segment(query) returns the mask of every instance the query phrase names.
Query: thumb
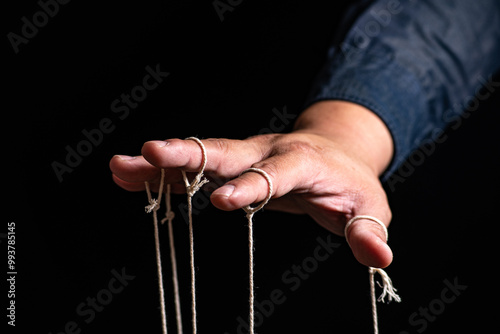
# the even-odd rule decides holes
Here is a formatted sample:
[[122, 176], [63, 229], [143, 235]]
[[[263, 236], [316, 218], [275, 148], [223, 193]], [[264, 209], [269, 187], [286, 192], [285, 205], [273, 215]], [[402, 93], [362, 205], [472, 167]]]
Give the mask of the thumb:
[[379, 222], [369, 216], [356, 216], [346, 225], [345, 234], [347, 241], [351, 248], [354, 255], [359, 262], [367, 266], [378, 268], [385, 268], [392, 262], [393, 254], [387, 243], [387, 231], [386, 227], [389, 223], [382, 223], [379, 219]]

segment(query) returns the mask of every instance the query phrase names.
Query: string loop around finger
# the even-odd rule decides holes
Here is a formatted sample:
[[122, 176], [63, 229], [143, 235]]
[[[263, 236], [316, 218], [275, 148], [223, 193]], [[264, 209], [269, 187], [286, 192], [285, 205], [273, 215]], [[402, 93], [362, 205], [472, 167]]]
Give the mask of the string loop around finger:
[[257, 168], [249, 168], [245, 170], [239, 175], [241, 175], [248, 172], [255, 172], [261, 174], [266, 180], [268, 184], [268, 193], [265, 199], [258, 205], [254, 207], [250, 205], [243, 207], [243, 210], [248, 214], [252, 214], [258, 211], [264, 207], [268, 202], [271, 199], [273, 191], [273, 185], [270, 177], [264, 170]]
[[347, 233], [352, 224], [356, 221], [362, 219], [364, 219], [372, 221], [380, 225], [383, 229], [385, 234], [386, 240], [387, 242], [388, 240], [388, 230], [384, 223], [380, 220], [379, 219], [372, 216], [364, 215], [358, 215], [349, 220], [347, 224], [345, 225], [344, 230], [344, 235], [346, 238], [348, 244], [350, 242], [347, 238]]

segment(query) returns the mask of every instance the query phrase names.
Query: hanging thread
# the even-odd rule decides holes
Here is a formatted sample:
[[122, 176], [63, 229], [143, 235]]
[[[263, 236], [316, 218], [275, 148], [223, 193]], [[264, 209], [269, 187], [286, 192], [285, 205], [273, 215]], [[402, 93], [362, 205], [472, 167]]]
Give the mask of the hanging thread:
[[264, 171], [260, 169], [256, 168], [250, 168], [242, 172], [242, 174], [248, 172], [255, 172], [261, 174], [266, 180], [268, 184], [268, 194], [265, 200], [255, 207], [251, 207], [250, 205], [244, 207], [243, 210], [247, 213], [246, 216], [248, 221], [248, 225], [249, 259], [249, 334], [254, 334], [254, 326], [255, 310], [254, 304], [255, 300], [254, 291], [254, 248], [253, 225], [253, 217], [254, 213], [258, 211], [264, 207], [268, 202], [272, 196], [273, 188], [272, 182], [268, 174]]
[[171, 209], [171, 202], [170, 198], [171, 192], [171, 185], [167, 184], [165, 199], [166, 210], [165, 217], [160, 221], [163, 225], [168, 220], [168, 229], [169, 239], [170, 253], [172, 272], [172, 280], [174, 292], [174, 301], [176, 313], [177, 333], [182, 334], [183, 332], [180, 300], [180, 296], [178, 280], [177, 264], [176, 257], [174, 240], [173, 225], [173, 220], [175, 216], [174, 212]]
[[[378, 322], [377, 307], [376, 302], [379, 301], [385, 302], [385, 297], [388, 296], [388, 302], [394, 300], [399, 303], [402, 299], [397, 295], [396, 290], [393, 286], [392, 281], [388, 275], [383, 269], [379, 268], [369, 267], [370, 292], [371, 298], [372, 314], [374, 330], [374, 334], [378, 334]], [[365, 219], [370, 220], [377, 223], [382, 226], [386, 237], [386, 241], [388, 241], [388, 231], [384, 223], [378, 219], [374, 217], [365, 215], [354, 216], [351, 220], [349, 220], [344, 229], [344, 235], [347, 236], [348, 230], [352, 224], [356, 221], [360, 219]], [[382, 293], [378, 299], [376, 299], [375, 286], [375, 279], [374, 277], [377, 272], [382, 278], [383, 285], [381, 285], [377, 282], [383, 289]], [[348, 243], [350, 242], [346, 239]]]
[[154, 230], [155, 247], [157, 267], [158, 283], [160, 302], [162, 324], [162, 328], [163, 334], [167, 334], [167, 324], [165, 304], [162, 272], [161, 257], [159, 236], [157, 211], [160, 206], [161, 197], [163, 192], [164, 175], [164, 171], [162, 168], [161, 174], [159, 190], [158, 195], [158, 199], [153, 199], [151, 193], [148, 181], [145, 182], [145, 186], [148, 198], [149, 205], [146, 206], [145, 209], [147, 213], [153, 212]]
[[186, 188], [188, 207], [189, 231], [190, 253], [191, 284], [191, 292], [192, 300], [191, 305], [193, 334], [197, 334], [197, 323], [196, 300], [195, 272], [194, 255], [194, 235], [193, 230], [192, 207], [192, 198], [197, 191], [205, 184], [209, 182], [203, 175], [204, 170], [207, 162], [207, 156], [204, 144], [196, 137], [188, 137], [186, 139], [195, 141], [200, 147], [202, 151], [202, 164], [198, 173], [191, 183], [190, 183], [184, 170], [181, 171]]
[[[181, 171], [186, 188], [188, 206], [190, 257], [191, 281], [191, 291], [192, 301], [191, 305], [193, 334], [197, 333], [196, 291], [195, 278], [193, 221], [192, 216], [192, 198], [203, 185], [209, 182], [203, 175], [207, 160], [206, 150], [203, 143], [195, 137], [190, 137], [185, 139], [195, 141], [202, 150], [202, 163], [198, 173], [190, 184], [185, 171]], [[269, 175], [264, 171], [258, 168], [250, 168], [240, 173], [255, 172], [261, 174], [266, 180], [268, 184], [268, 194], [264, 201], [254, 207], [250, 205], [243, 207], [248, 221], [249, 267], [249, 334], [254, 334], [255, 320], [254, 267], [254, 250], [253, 215], [264, 207], [272, 197], [273, 185]], [[167, 334], [167, 322], [163, 282], [157, 212], [160, 206], [164, 185], [165, 172], [162, 168], [157, 200], [152, 197], [148, 181], [144, 181], [149, 203], [145, 208], [146, 212], [153, 213], [154, 233], [160, 303], [163, 334]], [[388, 274], [381, 268], [368, 267], [369, 272], [371, 301], [374, 333], [378, 334], [377, 301], [385, 302], [385, 297], [388, 296], [388, 302], [394, 300], [399, 303], [401, 300], [396, 291]], [[177, 330], [178, 334], [183, 334], [177, 266], [172, 222], [175, 215], [171, 208], [170, 197], [171, 187], [167, 184], [165, 199], [166, 210], [165, 217], [161, 221], [162, 225], [168, 220], [168, 225], [175, 307], [176, 311]], [[377, 223], [382, 226], [387, 240], [389, 235], [384, 223], [373, 216], [359, 215], [349, 220], [344, 229], [344, 234], [347, 235], [348, 230], [353, 223], [360, 219], [366, 219]], [[383, 290], [381, 294], [377, 300], [375, 289], [375, 276], [376, 272], [381, 276], [383, 284], [377, 283]]]

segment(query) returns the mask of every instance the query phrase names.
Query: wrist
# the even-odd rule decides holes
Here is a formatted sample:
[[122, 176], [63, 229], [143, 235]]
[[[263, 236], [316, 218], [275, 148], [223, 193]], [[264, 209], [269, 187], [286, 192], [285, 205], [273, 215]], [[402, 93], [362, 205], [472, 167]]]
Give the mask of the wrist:
[[330, 100], [318, 102], [312, 105], [303, 112], [296, 121], [294, 128], [294, 132], [309, 133], [321, 136], [333, 141], [337, 146], [341, 146], [344, 150], [347, 153], [363, 163], [378, 177], [385, 171], [392, 159], [393, 151], [393, 142], [391, 134], [383, 121], [375, 114], [370, 110], [360, 105], [345, 101]]

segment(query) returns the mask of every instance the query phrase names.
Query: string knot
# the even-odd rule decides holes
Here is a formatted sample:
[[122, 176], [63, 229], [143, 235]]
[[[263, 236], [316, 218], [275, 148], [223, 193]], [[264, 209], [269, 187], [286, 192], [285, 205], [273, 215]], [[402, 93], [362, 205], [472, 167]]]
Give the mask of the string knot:
[[377, 280], [377, 284], [383, 289], [382, 293], [377, 300], [378, 301], [385, 302], [385, 300], [384, 300], [387, 295], [388, 299], [388, 302], [392, 302], [390, 301], [394, 300], [397, 302], [401, 302], [401, 300], [400, 296], [396, 293], [397, 289], [394, 288], [392, 281], [388, 275], [383, 269], [370, 267], [369, 270], [371, 275], [373, 275], [377, 273], [381, 276], [383, 284], [381, 285]]
[[249, 207], [249, 206], [245, 207], [243, 209], [246, 213], [246, 217], [249, 221], [250, 220], [252, 219], [254, 214], [257, 211], [255, 210], [251, 210], [254, 209]]
[[202, 172], [199, 172], [190, 184], [186, 181], [186, 190], [188, 195], [192, 197], [199, 190], [200, 190], [203, 185], [209, 182], [209, 180], [204, 177]]
[[152, 198], [150, 199], [149, 200], [149, 206], [148, 204], [145, 208], [146, 213], [150, 213], [159, 209], [159, 204], [157, 200]]
[[167, 211], [165, 217], [161, 220], [161, 224], [163, 224], [167, 221], [172, 221], [175, 217], [175, 213], [172, 211]]

